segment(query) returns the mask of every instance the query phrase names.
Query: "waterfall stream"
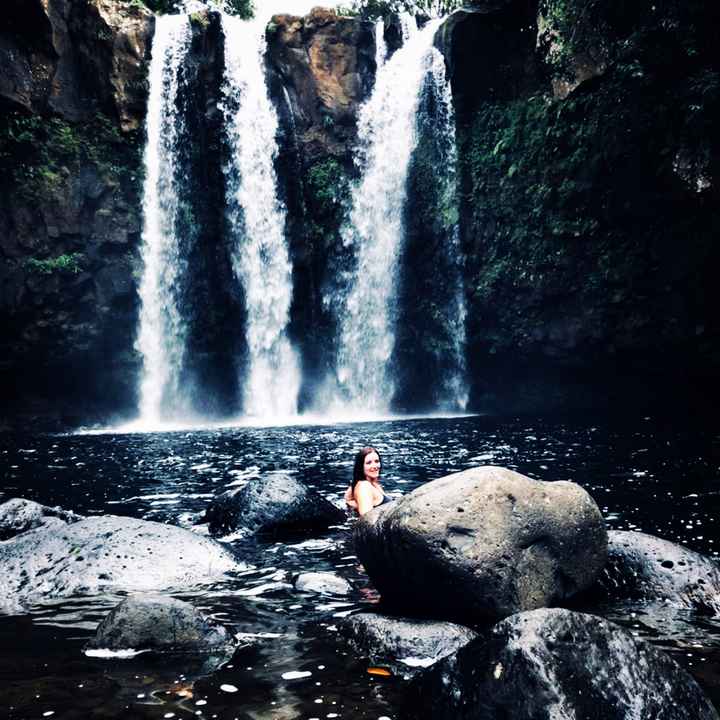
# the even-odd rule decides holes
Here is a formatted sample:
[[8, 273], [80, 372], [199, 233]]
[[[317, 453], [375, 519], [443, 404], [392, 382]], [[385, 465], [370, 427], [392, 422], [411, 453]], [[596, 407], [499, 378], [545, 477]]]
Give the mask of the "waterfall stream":
[[405, 18], [403, 24], [404, 45], [379, 66], [373, 92], [359, 112], [357, 163], [361, 170], [361, 180], [353, 190], [352, 207], [344, 234], [344, 243], [354, 250], [357, 264], [346, 296], [333, 303], [341, 308], [338, 321], [340, 327], [336, 369], [341, 405], [367, 408], [375, 412], [387, 412], [395, 391], [395, 375], [392, 363], [397, 315], [397, 298], [398, 268], [404, 233], [403, 220], [408, 166], [417, 142], [417, 113], [424, 81], [440, 56], [432, 44], [440, 20], [432, 20], [421, 31]]
[[181, 121], [177, 109], [177, 100], [181, 85], [180, 67], [190, 45], [190, 26], [186, 15], [157, 16], [149, 75], [150, 90], [146, 122], [147, 139], [144, 156], [145, 177], [143, 190], [142, 277], [139, 288], [140, 306], [139, 329], [136, 346], [142, 356], [142, 375], [140, 385], [140, 420], [145, 423], [156, 423], [162, 419], [182, 416], [188, 412], [189, 400], [181, 376], [186, 339], [186, 326], [178, 296], [178, 278], [185, 259], [181, 255], [176, 229], [179, 208], [177, 187], [177, 148]]
[[292, 290], [291, 267], [285, 235], [285, 211], [277, 196], [277, 180], [273, 163], [277, 150], [276, 136], [278, 125], [276, 112], [268, 97], [263, 65], [265, 22], [259, 21], [249, 22], [225, 15], [222, 20], [225, 39], [224, 106], [225, 130], [231, 158], [225, 168], [227, 216], [233, 243], [232, 258], [233, 269], [245, 298], [247, 355], [245, 361], [243, 413], [260, 417], [296, 415], [300, 378], [298, 357], [287, 336]]

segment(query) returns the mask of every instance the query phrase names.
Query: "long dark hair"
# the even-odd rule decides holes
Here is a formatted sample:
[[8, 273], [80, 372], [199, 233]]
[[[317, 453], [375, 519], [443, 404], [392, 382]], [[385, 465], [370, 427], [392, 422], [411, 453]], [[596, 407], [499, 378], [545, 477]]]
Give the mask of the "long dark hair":
[[356, 454], [354, 463], [352, 484], [353, 490], [358, 482], [365, 479], [364, 468], [364, 461], [367, 455], [373, 452], [377, 454], [381, 464], [382, 465], [381, 457], [377, 450], [370, 446], [368, 446], [363, 448]]

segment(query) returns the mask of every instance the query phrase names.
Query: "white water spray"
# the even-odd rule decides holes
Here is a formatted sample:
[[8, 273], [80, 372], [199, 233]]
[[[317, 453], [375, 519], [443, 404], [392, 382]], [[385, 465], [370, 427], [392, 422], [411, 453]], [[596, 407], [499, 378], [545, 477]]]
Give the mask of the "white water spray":
[[222, 21], [225, 38], [224, 113], [227, 138], [231, 157], [224, 170], [227, 178], [227, 217], [235, 244], [232, 254], [233, 269], [245, 297], [247, 354], [244, 387], [243, 413], [259, 417], [282, 417], [296, 414], [300, 377], [298, 357], [287, 336], [292, 290], [291, 266], [285, 236], [285, 211], [277, 195], [277, 181], [273, 163], [278, 150], [276, 140], [278, 119], [267, 92], [263, 65], [265, 20], [245, 21], [224, 14]]
[[403, 236], [403, 210], [405, 202], [408, 165], [417, 143], [416, 122], [420, 93], [431, 59], [433, 37], [440, 21], [430, 21], [420, 32], [412, 22], [402, 25], [409, 30], [406, 43], [379, 67], [373, 93], [360, 110], [358, 124], [359, 151], [357, 161], [362, 171], [362, 179], [353, 192], [349, 222], [344, 232], [344, 242], [355, 249], [357, 267], [340, 315], [340, 333], [337, 360], [337, 381], [341, 394], [341, 403], [372, 408], [378, 412], [386, 412], [394, 394], [394, 380], [390, 362], [395, 340], [397, 267]]
[[144, 268], [139, 290], [141, 304], [138, 336], [135, 346], [142, 355], [143, 365], [140, 389], [140, 418], [143, 423], [156, 423], [165, 417], [177, 417], [187, 412], [188, 403], [182, 387], [180, 375], [185, 351], [186, 325], [178, 304], [177, 281], [185, 261], [180, 255], [175, 227], [178, 210], [176, 153], [180, 122], [176, 107], [179, 85], [179, 70], [190, 44], [190, 26], [186, 16], [158, 16], [156, 22], [149, 75], [150, 91], [146, 121], [147, 138], [144, 155], [145, 177], [143, 195], [143, 209], [144, 221], [141, 252]]

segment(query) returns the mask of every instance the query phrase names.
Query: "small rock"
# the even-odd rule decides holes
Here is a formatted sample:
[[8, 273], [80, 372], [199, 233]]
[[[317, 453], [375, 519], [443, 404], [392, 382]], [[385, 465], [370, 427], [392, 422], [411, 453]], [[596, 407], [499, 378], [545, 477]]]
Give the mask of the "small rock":
[[59, 507], [50, 507], [28, 500], [20, 498], [13, 498], [0, 505], [0, 541], [7, 540], [27, 531], [58, 520], [62, 523], [74, 523], [84, 518], [70, 511], [66, 511]]
[[107, 649], [116, 651], [125, 649], [185, 652], [213, 652], [230, 647], [233, 641], [225, 628], [210, 621], [198, 610], [188, 603], [167, 597], [153, 595], [128, 598], [115, 607], [98, 626], [95, 637], [88, 642], [85, 649]]
[[294, 586], [296, 591], [303, 592], [311, 592], [320, 594], [339, 595], [344, 596], [352, 592], [352, 585], [343, 578], [331, 573], [321, 572], [300, 573], [294, 580]]
[[223, 493], [212, 500], [206, 512], [205, 518], [209, 523], [209, 533], [214, 536], [221, 536], [240, 531], [250, 534], [271, 534], [275, 536], [327, 529], [328, 525], [345, 522], [345, 513], [322, 496], [287, 473], [274, 472], [249, 481], [245, 486]]
[[515, 615], [495, 625], [487, 637], [474, 641], [413, 680], [405, 716], [438, 720], [474, 720], [478, 718], [511, 718], [515, 720], [626, 720], [630, 718], [661, 720], [717, 720], [719, 716], [692, 677], [665, 653], [621, 628], [598, 617], [561, 609], [541, 609]]
[[720, 612], [720, 570], [714, 561], [681, 545], [640, 532], [622, 531], [608, 531], [608, 561], [599, 583], [609, 599], [624, 599], [628, 598], [662, 602], [715, 614]]
[[346, 637], [357, 652], [369, 658], [374, 665], [390, 665], [403, 672], [411, 673], [414, 669], [428, 666], [449, 655], [478, 637], [477, 633], [466, 627], [447, 622], [399, 618], [370, 613], [358, 613], [347, 618], [339, 627], [340, 633]]

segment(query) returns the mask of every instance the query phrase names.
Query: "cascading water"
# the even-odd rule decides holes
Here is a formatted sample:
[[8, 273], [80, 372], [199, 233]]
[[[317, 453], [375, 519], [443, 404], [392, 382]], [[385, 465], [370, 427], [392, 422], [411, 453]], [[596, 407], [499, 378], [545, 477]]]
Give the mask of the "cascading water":
[[454, 109], [451, 88], [446, 76], [445, 62], [441, 53], [433, 47], [430, 58], [430, 69], [426, 82], [426, 92], [432, 94], [434, 112], [418, 118], [418, 125], [425, 124], [435, 140], [439, 164], [443, 169], [442, 176], [437, 179], [440, 189], [440, 212], [451, 216], [449, 237], [443, 247], [443, 259], [438, 264], [442, 269], [445, 287], [449, 294], [444, 299], [443, 325], [448, 347], [437, 382], [439, 386], [436, 395], [438, 408], [448, 410], [465, 410], [468, 400], [468, 389], [466, 359], [466, 311], [464, 280], [464, 265], [457, 222], [458, 212], [457, 185], [457, 152]]
[[276, 135], [278, 126], [277, 116], [268, 96], [263, 65], [265, 23], [263, 19], [250, 22], [224, 15], [222, 21], [225, 38], [224, 115], [230, 158], [225, 168], [227, 217], [234, 244], [232, 255], [233, 270], [245, 298], [247, 354], [245, 366], [243, 413], [264, 418], [296, 415], [300, 378], [298, 357], [287, 336], [292, 290], [291, 266], [285, 236], [285, 211], [277, 196], [277, 182], [273, 161], [277, 151]]
[[186, 327], [177, 296], [178, 280], [184, 261], [179, 250], [176, 224], [179, 207], [176, 184], [178, 170], [176, 159], [180, 122], [176, 105], [181, 83], [180, 67], [190, 45], [190, 25], [186, 16], [157, 16], [149, 75], [150, 91], [146, 121], [147, 137], [144, 156], [145, 177], [143, 195], [144, 221], [141, 250], [144, 269], [139, 289], [141, 305], [138, 337], [135, 345], [142, 355], [143, 365], [140, 387], [140, 421], [152, 424], [164, 419], [181, 416], [187, 413], [189, 403], [181, 378], [186, 336]]
[[413, 23], [403, 23], [409, 33], [403, 46], [379, 67], [372, 95], [360, 110], [358, 124], [359, 147], [357, 161], [363, 175], [352, 196], [352, 207], [344, 234], [344, 242], [355, 251], [357, 266], [344, 302], [334, 303], [341, 306], [339, 342], [336, 369], [341, 404], [371, 409], [376, 412], [387, 412], [395, 390], [395, 382], [391, 366], [395, 335], [398, 260], [403, 238], [403, 220], [408, 164], [417, 141], [416, 118], [421, 90], [433, 53], [433, 37], [440, 21], [434, 19], [419, 32]]

